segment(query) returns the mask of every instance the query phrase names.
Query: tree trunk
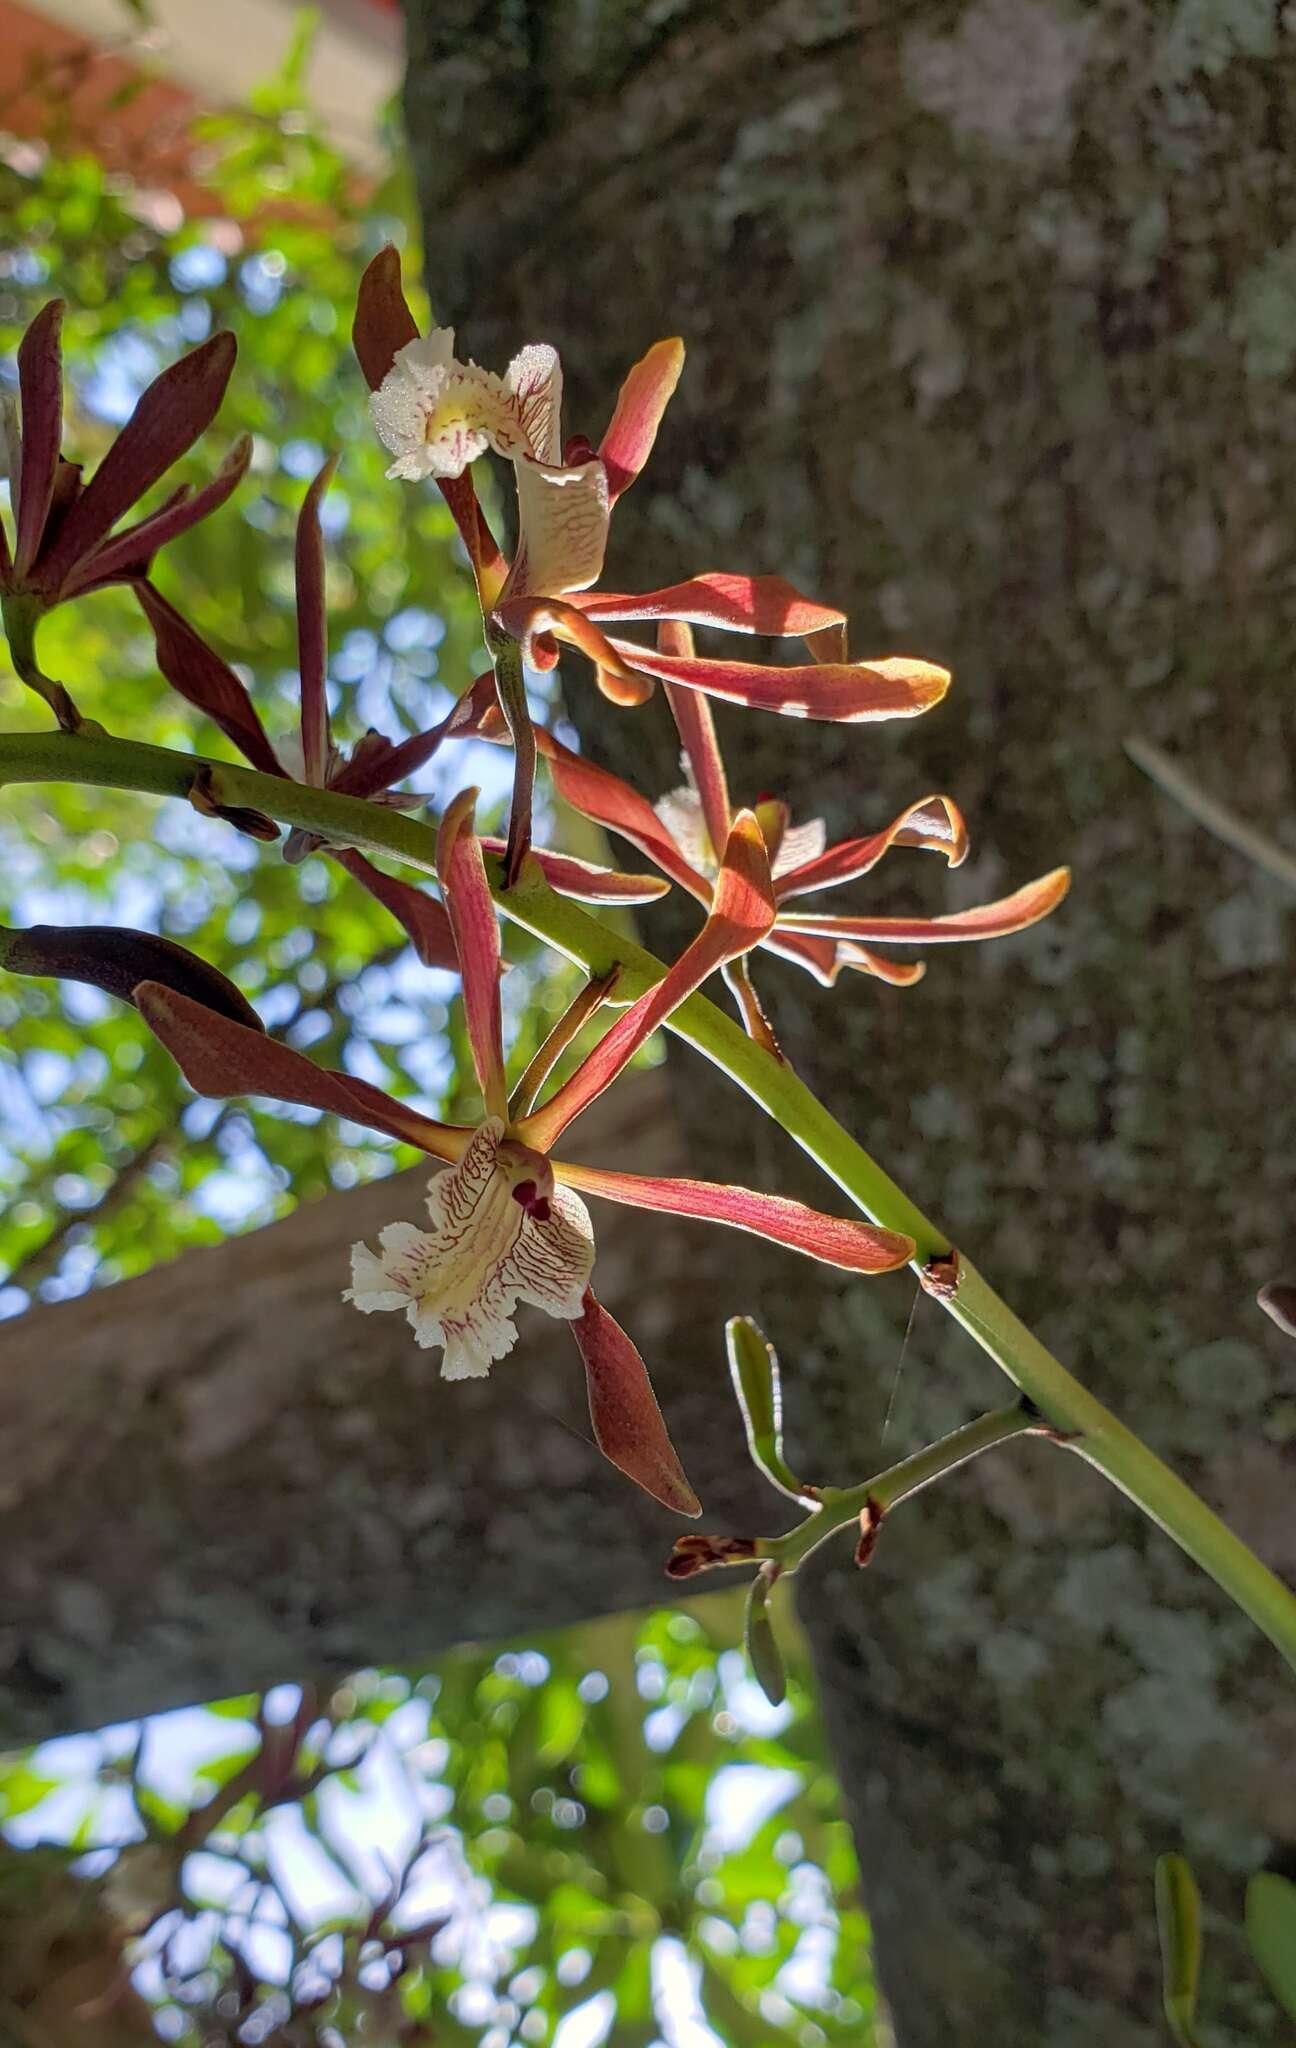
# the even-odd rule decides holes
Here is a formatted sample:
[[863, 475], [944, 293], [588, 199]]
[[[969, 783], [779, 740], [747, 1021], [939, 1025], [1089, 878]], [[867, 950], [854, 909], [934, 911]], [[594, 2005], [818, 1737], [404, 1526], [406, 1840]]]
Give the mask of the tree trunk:
[[[568, 1332], [533, 1311], [522, 1311], [519, 1350], [484, 1383], [441, 1384], [435, 1358], [415, 1350], [403, 1316], [359, 1316], [341, 1300], [349, 1245], [398, 1218], [418, 1219], [427, 1175], [419, 1170], [304, 1207], [279, 1224], [183, 1258], [111, 1290], [36, 1311], [0, 1333], [0, 1747], [304, 1677], [331, 1678], [372, 1663], [420, 1668], [456, 1643], [565, 1623], [663, 1597], [663, 1562], [680, 1523], [608, 1467], [592, 1445], [579, 1358]], [[698, 1228], [599, 1204], [598, 1288], [656, 1365], [659, 1391], [696, 1483], [721, 1518], [752, 1518], [755, 1487], [727, 1451], [731, 1397], [713, 1372], [709, 1328], [689, 1273]], [[632, 1076], [572, 1132], [572, 1157], [642, 1159], [650, 1171], [680, 1170], [679, 1150], [662, 1075]], [[673, 1316], [691, 1300], [698, 1337], [677, 1334]]]
[[[1252, 1307], [1289, 1237], [1293, 1121], [1290, 939], [1281, 888], [1202, 831], [1132, 767], [1125, 738], [1149, 737], [1289, 846], [1296, 594], [1287, 559], [1296, 490], [1296, 198], [1293, 45], [1283, 10], [1233, 4], [1069, 9], [1048, 0], [983, 0], [888, 10], [817, 0], [590, 9], [571, 0], [522, 0], [510, 9], [410, 0], [409, 122], [425, 216], [433, 307], [493, 369], [531, 338], [559, 344], [568, 378], [567, 428], [597, 437], [624, 369], [658, 334], [683, 333], [691, 356], [648, 474], [616, 512], [608, 581], [641, 589], [710, 567], [779, 572], [852, 609], [854, 653], [913, 652], [956, 667], [955, 694], [921, 725], [861, 732], [720, 712], [736, 794], [776, 790], [838, 832], [877, 828], [909, 797], [947, 787], [972, 819], [976, 856], [957, 876], [897, 855], [850, 902], [937, 910], [1002, 892], [1064, 858], [1076, 867], [1074, 895], [1048, 927], [990, 948], [932, 954], [928, 980], [910, 992], [854, 981], [829, 994], [775, 962], [760, 977], [792, 1061], [1087, 1381], [1180, 1468], [1280, 1570], [1294, 1567], [1292, 1356]], [[812, 1581], [805, 1604], [902, 2048], [1150, 2043], [1159, 2036], [1150, 1866], [1157, 1850], [1184, 1847], [1235, 1928], [1245, 1873], [1296, 1835], [1293, 1690], [1272, 1652], [1166, 1542], [1074, 1460], [1017, 1445], [898, 1516], [863, 1581], [842, 1549]], [[842, 1287], [728, 1241], [712, 1258], [712, 1372], [723, 1313], [757, 1311], [783, 1346], [797, 1454], [832, 1478], [859, 1478], [876, 1457], [909, 1299], [901, 1281]], [[685, 1054], [670, 1065], [698, 1170], [809, 1190], [787, 1144]], [[887, 1449], [914, 1444], [999, 1394], [988, 1364], [920, 1301]], [[612, 711], [573, 663], [569, 702], [588, 746], [654, 794], [679, 780], [664, 710]], [[1259, 2022], [1238, 1938], [1211, 1928], [1223, 2040]], [[668, 906], [650, 928], [668, 945], [686, 926]]]

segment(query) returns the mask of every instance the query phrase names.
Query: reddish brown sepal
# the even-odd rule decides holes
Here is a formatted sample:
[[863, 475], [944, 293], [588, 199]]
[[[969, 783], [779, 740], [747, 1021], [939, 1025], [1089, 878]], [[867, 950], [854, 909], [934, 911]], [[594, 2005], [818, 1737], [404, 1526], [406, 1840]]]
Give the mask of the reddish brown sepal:
[[667, 1576], [680, 1581], [714, 1568], [752, 1561], [757, 1555], [757, 1538], [689, 1534], [677, 1538], [665, 1568]]
[[210, 764], [204, 764], [194, 774], [189, 787], [189, 799], [194, 808], [203, 815], [219, 818], [244, 834], [265, 842], [274, 842], [280, 837], [280, 827], [267, 815], [251, 807], [227, 803], [222, 799], [216, 775]]
[[885, 1509], [877, 1499], [870, 1495], [859, 1516], [861, 1533], [855, 1552], [855, 1564], [861, 1568], [866, 1567], [871, 1560], [883, 1522]]
[[133, 1003], [136, 986], [145, 981], [158, 983], [260, 1033], [264, 1028], [260, 1018], [237, 987], [209, 963], [174, 942], [159, 935], [123, 927], [38, 925], [6, 932], [0, 942], [0, 965], [12, 972], [79, 981], [97, 987], [116, 998]]
[[957, 1293], [961, 1282], [961, 1269], [958, 1251], [953, 1249], [947, 1253], [933, 1255], [919, 1271], [919, 1283], [926, 1292], [940, 1300], [952, 1300]]

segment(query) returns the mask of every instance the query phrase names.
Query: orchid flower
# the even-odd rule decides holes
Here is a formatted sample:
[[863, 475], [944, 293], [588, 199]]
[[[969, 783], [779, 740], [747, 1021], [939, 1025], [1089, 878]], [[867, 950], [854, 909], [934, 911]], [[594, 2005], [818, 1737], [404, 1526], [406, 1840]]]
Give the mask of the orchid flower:
[[[806, 599], [782, 578], [712, 573], [637, 596], [591, 590], [602, 569], [612, 506], [643, 468], [683, 366], [682, 342], [661, 340], [630, 371], [597, 452], [581, 436], [564, 442], [560, 422], [562, 376], [558, 353], [545, 343], [524, 347], [501, 377], [455, 357], [453, 330], [439, 329], [422, 338], [401, 292], [396, 251], [387, 249], [371, 264], [361, 283], [356, 348], [373, 391], [371, 410], [380, 437], [396, 459], [387, 474], [404, 479], [435, 477], [450, 503], [474, 569], [505, 715], [517, 756], [505, 881], [515, 881], [527, 848], [535, 748], [520, 667], [500, 658], [500, 648], [516, 644], [534, 669], [552, 669], [562, 640], [588, 655], [604, 693], [623, 704], [642, 703], [660, 680], [794, 716], [850, 721], [918, 714], [939, 700], [950, 683], [947, 670], [897, 656], [862, 664], [845, 660], [844, 614]], [[601, 624], [676, 619], [747, 633], [804, 636], [815, 658], [807, 665], [777, 666], [671, 656], [602, 633]], [[507, 569], [472, 495], [456, 501], [471, 464], [489, 449], [513, 463], [518, 503], [518, 549]]]
[[[295, 552], [300, 714], [298, 733], [271, 741], [240, 678], [146, 579], [137, 584], [137, 595], [153, 629], [159, 666], [172, 687], [207, 715], [257, 770], [393, 807], [406, 809], [425, 800], [416, 792], [399, 792], [392, 787], [430, 760], [444, 741], [500, 733], [502, 724], [490, 675], [464, 694], [438, 725], [396, 744], [370, 729], [347, 756], [333, 741], [326, 690], [327, 640], [324, 549], [319, 507], [337, 462], [330, 457], [308, 487], [298, 519]], [[387, 874], [354, 848], [329, 844], [324, 849], [404, 927], [425, 964], [458, 971], [458, 958], [443, 905], [424, 890]], [[663, 894], [668, 886], [655, 877], [618, 874], [536, 848], [536, 859], [555, 890], [588, 901], [645, 902]], [[296, 862], [325, 844], [319, 836], [295, 830], [286, 842], [285, 857]]]
[[865, 1274], [895, 1269], [913, 1254], [912, 1240], [863, 1222], [826, 1216], [791, 1200], [735, 1187], [574, 1164], [551, 1154], [568, 1125], [614, 1081], [647, 1038], [717, 967], [757, 945], [773, 923], [775, 904], [763, 834], [752, 813], [738, 812], [726, 839], [706, 924], [662, 979], [628, 1007], [566, 1080], [535, 1110], [529, 1102], [604, 990], [577, 1000], [510, 1097], [505, 1072], [499, 988], [499, 932], [473, 819], [476, 791], [458, 796], [442, 818], [437, 865], [462, 968], [465, 1019], [485, 1112], [474, 1129], [432, 1121], [347, 1074], [319, 1068], [304, 1055], [157, 983], [134, 991], [141, 1012], [199, 1092], [221, 1096], [252, 1092], [318, 1108], [385, 1132], [448, 1164], [429, 1186], [429, 1230], [399, 1221], [380, 1232], [378, 1250], [355, 1246], [348, 1298], [364, 1313], [403, 1310], [421, 1347], [441, 1346], [445, 1378], [479, 1377], [515, 1347], [515, 1310], [525, 1302], [569, 1323], [584, 1360], [596, 1440], [607, 1457], [666, 1505], [692, 1515], [698, 1506], [672, 1449], [639, 1352], [591, 1292], [594, 1232], [581, 1194], [742, 1228], [828, 1263]]
[[[759, 945], [802, 967], [829, 988], [845, 966], [903, 987], [917, 982], [925, 971], [923, 963], [897, 963], [873, 951], [874, 945], [938, 943], [1000, 937], [1026, 928], [1051, 913], [1069, 887], [1069, 869], [1055, 869], [997, 902], [934, 918], [867, 917], [796, 913], [785, 906], [801, 896], [860, 878], [871, 871], [893, 846], [910, 846], [943, 854], [951, 867], [960, 865], [969, 849], [965, 821], [951, 797], [937, 793], [909, 805], [880, 830], [828, 846], [822, 819], [792, 826], [787, 804], [767, 797], [754, 806], [770, 862], [778, 917]], [[723, 845], [734, 814], [711, 711], [705, 697], [668, 680], [664, 688], [679, 733], [686, 783], [652, 805], [632, 787], [542, 732], [538, 737], [558, 794], [576, 810], [629, 841], [704, 905], [712, 903], [717, 847]], [[778, 1050], [744, 960], [734, 960], [723, 970], [750, 1034], [774, 1052]], [[660, 626], [664, 658], [686, 661], [692, 657], [690, 629], [680, 623]]]
[[226, 502], [251, 459], [251, 437], [241, 436], [209, 482], [195, 492], [182, 485], [151, 515], [115, 533], [119, 521], [195, 443], [216, 416], [233, 367], [237, 345], [231, 333], [220, 332], [164, 371], [150, 384], [88, 484], [82, 483], [80, 466], [63, 458], [62, 300], [52, 300], [31, 321], [17, 352], [20, 409], [10, 397], [0, 400], [15, 528], [13, 547], [0, 527], [0, 599], [16, 668], [23, 679], [43, 696], [65, 728], [76, 730], [81, 718], [63, 686], [40, 673], [34, 649], [36, 623], [53, 606], [116, 582], [132, 583], [146, 574], [155, 552]]

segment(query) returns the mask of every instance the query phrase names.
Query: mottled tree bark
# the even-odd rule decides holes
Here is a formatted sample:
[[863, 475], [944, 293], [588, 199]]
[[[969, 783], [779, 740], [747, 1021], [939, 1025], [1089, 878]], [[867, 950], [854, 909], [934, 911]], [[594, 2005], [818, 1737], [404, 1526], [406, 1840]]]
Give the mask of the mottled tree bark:
[[[908, 797], [946, 786], [972, 817], [976, 856], [957, 876], [903, 854], [850, 900], [941, 909], [1001, 891], [1065, 857], [1076, 867], [1074, 896], [1048, 928], [992, 948], [937, 955], [916, 991], [859, 982], [827, 995], [775, 963], [761, 979], [792, 1060], [1081, 1375], [1183, 1470], [1281, 1570], [1294, 1568], [1292, 1356], [1251, 1305], [1290, 1247], [1293, 1035], [1288, 905], [1279, 887], [1204, 834], [1132, 769], [1122, 741], [1143, 733], [1290, 845], [1296, 589], [1289, 564], [1296, 493], [1296, 61], [1282, 10], [1230, 0], [1077, 8], [1052, 0], [936, 0], [901, 11], [828, 0], [625, 7], [524, 0], [508, 9], [410, 0], [409, 126], [423, 198], [433, 307], [494, 368], [530, 338], [556, 341], [568, 371], [567, 426], [597, 437], [624, 368], [658, 334], [683, 333], [690, 361], [649, 474], [617, 511], [608, 580], [634, 589], [710, 567], [778, 571], [852, 608], [856, 654], [905, 651], [951, 662], [956, 692], [922, 725], [871, 733], [720, 713], [737, 794], [775, 788], [837, 829], [877, 827]], [[1182, 1845], [1235, 1925], [1245, 1872], [1296, 1837], [1291, 1674], [1169, 1545], [1073, 1460], [1017, 1446], [897, 1517], [864, 1581], [839, 1557], [814, 1577], [805, 1605], [903, 2048], [1149, 2043], [1158, 2037], [1151, 1860]], [[755, 1309], [783, 1343], [798, 1451], [833, 1477], [860, 1476], [875, 1456], [909, 1296], [901, 1282], [838, 1287], [727, 1244], [714, 1260], [714, 1316]], [[913, 1444], [998, 1393], [987, 1363], [921, 1302], [888, 1446]], [[811, 1186], [779, 1137], [684, 1055], [673, 1078], [705, 1170]], [[612, 712], [573, 669], [569, 701], [589, 747], [653, 789], [678, 780], [664, 711]], [[1239, 1943], [1215, 1931], [1211, 2003], [1236, 2040], [1260, 2023]], [[685, 927], [669, 908], [653, 927], [666, 944]]]

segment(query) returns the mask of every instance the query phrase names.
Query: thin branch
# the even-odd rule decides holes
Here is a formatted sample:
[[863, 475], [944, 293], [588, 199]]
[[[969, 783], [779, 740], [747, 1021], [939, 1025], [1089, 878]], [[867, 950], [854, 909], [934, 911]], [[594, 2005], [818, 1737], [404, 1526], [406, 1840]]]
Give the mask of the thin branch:
[[1241, 816], [1213, 798], [1158, 748], [1143, 739], [1128, 738], [1124, 747], [1131, 760], [1165, 793], [1180, 804], [1203, 827], [1289, 889], [1296, 893], [1296, 857], [1247, 823]]

